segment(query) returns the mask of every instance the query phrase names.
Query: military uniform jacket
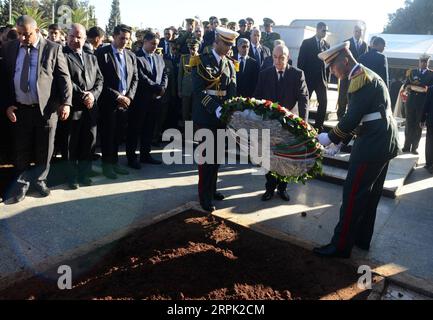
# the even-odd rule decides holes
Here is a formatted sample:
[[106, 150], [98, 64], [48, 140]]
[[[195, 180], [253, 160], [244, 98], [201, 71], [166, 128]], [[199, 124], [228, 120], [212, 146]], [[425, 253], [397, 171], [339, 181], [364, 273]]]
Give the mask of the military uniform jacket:
[[[349, 143], [356, 134], [355, 142], [352, 150], [350, 162], [365, 163], [386, 162], [396, 157], [399, 149], [397, 125], [392, 115], [390, 97], [385, 83], [377, 74], [361, 65], [362, 72], [350, 81], [349, 92], [349, 103], [347, 113], [339, 123], [329, 134], [331, 141], [336, 144], [342, 142]], [[378, 112], [382, 113], [382, 119], [362, 123], [363, 116]]]
[[[409, 71], [407, 75], [406, 83], [405, 84], [405, 88], [409, 86], [409, 85], [413, 85], [422, 87], [433, 86], [433, 70], [426, 70], [423, 75], [418, 68], [413, 70]], [[420, 93], [410, 90], [409, 91], [409, 95], [407, 103], [408, 108], [423, 108], [426, 96], [426, 93]]]
[[192, 95], [192, 69], [189, 63], [190, 61], [190, 55], [183, 55], [181, 58], [179, 66], [178, 79], [178, 91], [182, 97], [191, 97]]
[[281, 38], [280, 34], [273, 32], [270, 33], [262, 32], [262, 45], [268, 47], [273, 53], [274, 46], [274, 42], [277, 40], [281, 39]]
[[[192, 70], [192, 79], [194, 100], [193, 107], [193, 120], [195, 124], [201, 127], [212, 128], [221, 128], [225, 126], [216, 116], [216, 111], [218, 107], [222, 106], [225, 101], [236, 96], [236, 71], [233, 62], [226, 57], [221, 60], [221, 68], [218, 64], [212, 52], [199, 56], [194, 59], [195, 63], [191, 60]], [[221, 92], [225, 92], [225, 96], [217, 96], [207, 93], [207, 89]]]

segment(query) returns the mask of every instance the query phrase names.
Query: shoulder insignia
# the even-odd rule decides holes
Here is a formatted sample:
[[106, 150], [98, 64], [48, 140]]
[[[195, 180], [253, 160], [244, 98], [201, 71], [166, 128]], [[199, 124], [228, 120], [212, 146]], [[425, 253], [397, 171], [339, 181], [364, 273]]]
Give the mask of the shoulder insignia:
[[226, 56], [228, 60], [232, 62], [234, 65], [235, 71], [238, 72], [240, 71], [240, 62], [229, 56]]
[[362, 68], [362, 72], [361, 72], [351, 80], [349, 88], [348, 93], [354, 93], [358, 91], [363, 88], [366, 84], [371, 83], [374, 77], [374, 73], [366, 68]]
[[191, 56], [190, 58], [189, 65], [190, 67], [194, 67], [198, 66], [201, 62], [201, 60], [200, 55], [196, 56]]

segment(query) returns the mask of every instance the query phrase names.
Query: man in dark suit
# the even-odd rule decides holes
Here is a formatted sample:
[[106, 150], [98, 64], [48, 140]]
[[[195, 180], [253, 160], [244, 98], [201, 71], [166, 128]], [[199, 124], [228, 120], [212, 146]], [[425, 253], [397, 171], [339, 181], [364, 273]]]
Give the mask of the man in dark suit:
[[83, 48], [83, 51], [90, 54], [94, 54], [96, 50], [102, 46], [105, 40], [105, 34], [104, 30], [99, 27], [96, 26], [91, 28], [87, 31], [87, 40]]
[[[173, 30], [170, 28], [166, 28], [164, 31], [164, 38], [160, 40], [158, 47], [163, 49], [163, 55], [165, 56], [170, 54], [170, 41], [172, 41], [174, 39], [173, 34]], [[138, 49], [140, 49], [139, 47]]]
[[271, 56], [272, 55], [270, 49], [262, 45], [261, 44], [261, 34], [260, 30], [256, 29], [252, 29], [250, 39], [251, 43], [250, 48], [249, 55], [257, 61], [261, 68], [266, 58]]
[[369, 51], [363, 55], [359, 57], [359, 62], [379, 75], [383, 80], [388, 88], [389, 86], [388, 59], [383, 53], [386, 46], [386, 43], [384, 39], [380, 37], [376, 37]]
[[427, 169], [431, 175], [433, 172], [433, 85], [428, 90], [423, 113], [421, 120], [421, 127], [427, 126], [426, 145], [426, 164], [425, 169]]
[[[50, 169], [50, 160], [52, 156], [54, 147], [54, 139], [58, 118], [63, 121], [68, 119], [72, 102], [72, 86], [67, 64], [60, 45], [47, 41], [41, 37], [36, 21], [28, 16], [22, 16], [17, 19], [16, 25], [19, 36], [18, 40], [9, 42], [4, 46], [2, 55], [4, 68], [3, 78], [4, 84], [1, 88], [1, 104], [12, 124], [14, 149], [15, 153], [15, 167], [18, 178], [10, 196], [10, 203], [23, 201], [32, 183], [41, 196], [48, 196], [51, 192], [45, 183]], [[35, 161], [35, 167], [29, 171], [30, 164]]]
[[[350, 50], [354, 58], [358, 61], [361, 56], [368, 52], [368, 44], [362, 40], [364, 31], [363, 27], [359, 26], [360, 25], [355, 25], [354, 30], [353, 37], [345, 41], [350, 42], [350, 46], [349, 50]], [[347, 109], [348, 101], [348, 95], [349, 83], [348, 79], [344, 79], [339, 82], [339, 87], [338, 108], [337, 115], [339, 120], [341, 120], [345, 114]]]
[[325, 39], [328, 29], [327, 25], [321, 21], [316, 28], [316, 35], [312, 38], [303, 41], [300, 50], [298, 61], [298, 68], [304, 71], [310, 97], [311, 98], [313, 92], [315, 92], [319, 103], [318, 110], [316, 115], [315, 126], [319, 131], [323, 130], [323, 126], [326, 116], [328, 100], [327, 95], [328, 72], [323, 61], [318, 58], [318, 54], [329, 49], [329, 45]]
[[[289, 49], [286, 46], [280, 45], [274, 48], [273, 56], [274, 58], [274, 67], [269, 68], [260, 72], [256, 90], [254, 96], [256, 98], [269, 100], [278, 103], [292, 112], [298, 115], [306, 121], [308, 120], [308, 115], [309, 95], [307, 85], [303, 71], [293, 67], [288, 64], [290, 57]], [[290, 201], [290, 197], [287, 192], [287, 183], [281, 182], [269, 173], [266, 177], [267, 181], [266, 188], [266, 192], [262, 197], [262, 201], [268, 201], [272, 199], [277, 188], [278, 193], [283, 200]], [[297, 103], [298, 105], [298, 110], [294, 110]]]
[[131, 28], [125, 25], [120, 25], [115, 27], [113, 36], [114, 40], [110, 46], [103, 47], [96, 51], [96, 55], [98, 59], [98, 63], [104, 78], [104, 84], [102, 93], [98, 103], [101, 116], [101, 139], [103, 170], [103, 174], [110, 179], [117, 179], [117, 174], [125, 175], [130, 173], [118, 165], [118, 153], [119, 145], [122, 141], [127, 121], [127, 111], [134, 99], [138, 84], [137, 65], [137, 61], [135, 55], [125, 48], [131, 37]]
[[252, 58], [248, 55], [250, 46], [250, 40], [243, 38], [238, 40], [237, 48], [238, 50], [237, 56], [233, 57], [240, 63], [239, 70], [237, 73], [237, 95], [245, 97], [253, 97], [254, 93], [257, 83], [259, 71], [259, 66], [256, 60]]
[[68, 177], [69, 187], [74, 190], [78, 189], [79, 185], [90, 186], [92, 182], [89, 176], [91, 169], [92, 153], [91, 151], [96, 142], [96, 135], [97, 111], [95, 107], [95, 102], [99, 97], [102, 91], [103, 85], [103, 78], [95, 55], [84, 52], [84, 46], [86, 39], [86, 31], [83, 25], [77, 24], [72, 24], [67, 39], [67, 45], [63, 50], [67, 60], [73, 86], [73, 103], [68, 131]]
[[[127, 138], [127, 150], [128, 166], [139, 171], [141, 167], [141, 163], [160, 165], [161, 161], [155, 159], [150, 155], [151, 149], [151, 145], [156, 123], [161, 110], [161, 99], [164, 95], [167, 88], [168, 80], [168, 76], [165, 69], [165, 64], [162, 55], [155, 54], [159, 41], [158, 36], [149, 30], [143, 37], [143, 48], [137, 52], [138, 78], [139, 78], [137, 94], [136, 94], [133, 105], [129, 111], [129, 124]], [[138, 146], [138, 142], [140, 142], [140, 162], [137, 159], [136, 150]]]

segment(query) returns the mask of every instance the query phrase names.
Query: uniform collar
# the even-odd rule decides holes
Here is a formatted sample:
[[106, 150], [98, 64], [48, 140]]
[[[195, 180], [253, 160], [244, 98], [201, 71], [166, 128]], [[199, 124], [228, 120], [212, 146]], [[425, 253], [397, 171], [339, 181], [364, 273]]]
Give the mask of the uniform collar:
[[352, 78], [357, 70], [361, 67], [361, 63], [360, 65], [359, 63], [355, 65], [351, 71], [348, 78], [350, 79], [348, 80], [352, 80]]
[[214, 56], [217, 61], [218, 65], [219, 65], [222, 59], [222, 57], [217, 54], [215, 50], [216, 49], [212, 49], [212, 52]]

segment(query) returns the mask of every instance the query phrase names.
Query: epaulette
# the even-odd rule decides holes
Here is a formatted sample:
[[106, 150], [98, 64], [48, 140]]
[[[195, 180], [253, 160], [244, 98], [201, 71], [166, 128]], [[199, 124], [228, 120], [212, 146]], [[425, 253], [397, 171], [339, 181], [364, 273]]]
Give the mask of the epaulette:
[[235, 69], [236, 72], [239, 72], [240, 70], [240, 62], [229, 56], [226, 56], [229, 60], [233, 62]]
[[192, 67], [198, 67], [196, 66], [200, 65], [201, 61], [200, 55], [196, 55], [198, 56], [192, 56], [190, 57], [189, 66]]
[[367, 84], [372, 82], [374, 75], [368, 69], [362, 68], [362, 72], [361, 72], [353, 78], [351, 80], [349, 88], [348, 93], [354, 93], [358, 91], [364, 87]]
[[160, 55], [164, 54], [163, 53], [163, 48], [158, 48], [155, 50], [155, 54]]

